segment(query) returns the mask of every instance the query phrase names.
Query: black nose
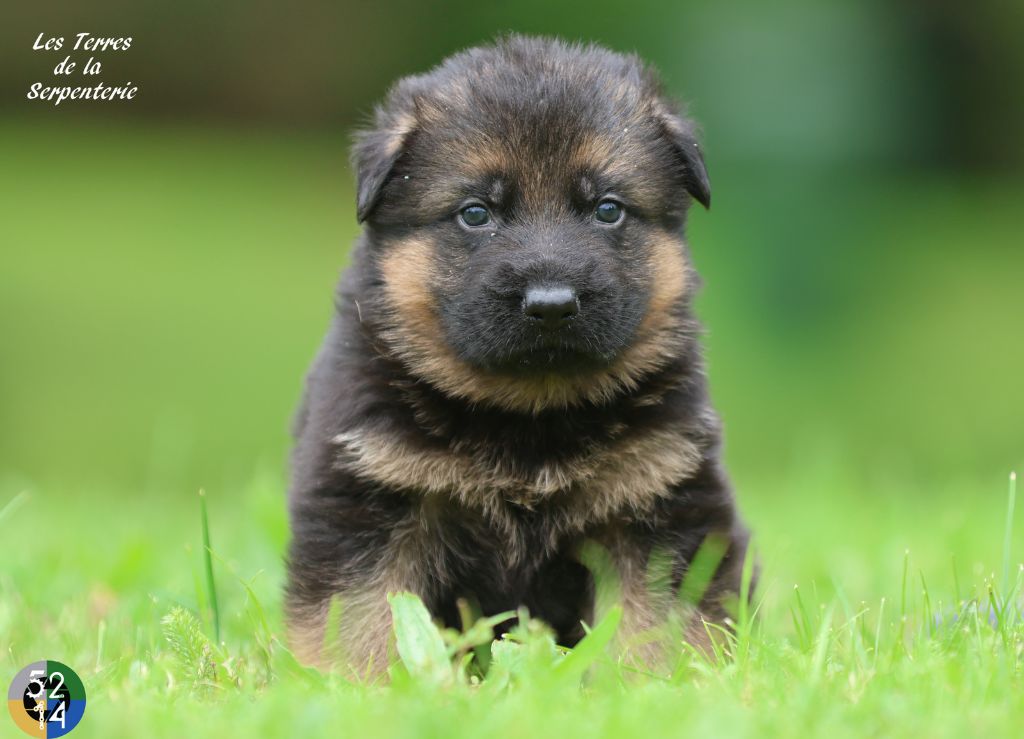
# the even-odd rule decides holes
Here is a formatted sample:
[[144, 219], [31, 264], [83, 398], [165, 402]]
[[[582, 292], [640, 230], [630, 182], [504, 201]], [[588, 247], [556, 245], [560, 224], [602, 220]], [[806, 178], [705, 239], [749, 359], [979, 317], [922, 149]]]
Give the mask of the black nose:
[[579, 302], [575, 291], [570, 287], [562, 285], [555, 286], [532, 286], [527, 288], [523, 303], [523, 311], [526, 316], [539, 322], [544, 328], [553, 329], [561, 327], [565, 325], [579, 313]]

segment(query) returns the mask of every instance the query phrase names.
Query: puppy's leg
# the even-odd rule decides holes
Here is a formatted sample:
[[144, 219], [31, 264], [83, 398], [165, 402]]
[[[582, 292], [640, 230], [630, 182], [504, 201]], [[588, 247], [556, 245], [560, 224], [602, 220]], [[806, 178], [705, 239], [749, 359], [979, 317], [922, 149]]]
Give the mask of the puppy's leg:
[[[382, 674], [389, 664], [392, 628], [392, 619], [387, 597], [391, 593], [402, 591], [415, 591], [414, 585], [402, 578], [402, 573], [384, 568], [362, 582], [352, 581], [316, 602], [301, 602], [297, 599], [291, 599], [288, 605], [288, 637], [290, 646], [300, 661], [326, 669], [340, 661], [358, 676], [374, 676]], [[337, 633], [327, 634], [328, 626], [337, 629]], [[331, 618], [332, 611], [337, 614], [337, 621]]]
[[[408, 591], [427, 599], [423, 561], [417, 550], [421, 544], [407, 518], [358, 529], [340, 525], [321, 509], [311, 519], [303, 520], [301, 514], [293, 514], [295, 534], [289, 556], [289, 580], [286, 605], [289, 645], [302, 662], [326, 668], [339, 660], [359, 676], [380, 676], [388, 666], [392, 627], [390, 607], [387, 598], [389, 593]], [[337, 628], [337, 633], [326, 634], [327, 627]]]
[[[626, 662], [636, 667], [661, 671], [669, 669], [678, 652], [680, 638], [709, 657], [715, 653], [706, 623], [725, 624], [729, 614], [728, 605], [739, 593], [742, 564], [746, 548], [746, 533], [739, 525], [729, 529], [653, 530], [646, 525], [631, 524], [605, 530], [595, 539], [607, 554], [618, 589], [614, 594], [623, 607], [623, 618], [619, 628], [618, 645]], [[681, 602], [679, 590], [699, 549], [706, 539], [724, 548], [718, 551], [722, 556], [697, 604]]]
[[591, 541], [598, 546], [585, 555], [588, 565], [593, 569], [596, 579], [594, 620], [600, 620], [609, 607], [616, 604], [622, 607], [623, 613], [616, 637], [616, 648], [625, 662], [633, 667], [655, 669], [662, 668], [665, 654], [664, 634], [659, 632], [667, 623], [672, 607], [672, 594], [661, 588], [650, 586], [648, 574], [650, 544], [626, 526], [606, 528], [593, 536]]

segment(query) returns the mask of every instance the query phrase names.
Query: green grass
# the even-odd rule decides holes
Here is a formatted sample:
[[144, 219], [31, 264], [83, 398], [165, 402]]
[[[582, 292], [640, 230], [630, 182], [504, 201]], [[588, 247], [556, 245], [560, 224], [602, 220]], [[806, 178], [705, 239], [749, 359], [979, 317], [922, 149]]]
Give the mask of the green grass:
[[[1015, 736], [1024, 724], [1024, 620], [1021, 616], [1020, 530], [1007, 518], [1006, 489], [957, 488], [929, 491], [929, 504], [922, 510], [919, 491], [905, 489], [882, 504], [832, 476], [753, 491], [747, 511], [757, 532], [763, 575], [753, 614], [741, 615], [726, 657], [712, 664], [684, 650], [670, 675], [645, 674], [620, 666], [606, 646], [615, 628], [614, 611], [567, 657], [535, 623], [492, 646], [490, 672], [481, 682], [466, 670], [467, 653], [490, 643], [488, 623], [463, 634], [437, 632], [415, 600], [393, 598], [401, 662], [393, 666], [391, 686], [360, 683], [341, 672], [322, 674], [297, 664], [282, 642], [280, 591], [285, 531], [279, 475], [265, 473], [240, 489], [206, 495], [209, 516], [197, 498], [95, 494], [66, 498], [42, 490], [5, 488], [0, 523], [5, 568], [0, 576], [0, 625], [8, 674], [34, 659], [58, 659], [79, 670], [90, 698], [79, 736], [382, 736], [645, 736], [709, 734], [713, 736]], [[1009, 591], [998, 580], [1004, 567], [1011, 571]]]

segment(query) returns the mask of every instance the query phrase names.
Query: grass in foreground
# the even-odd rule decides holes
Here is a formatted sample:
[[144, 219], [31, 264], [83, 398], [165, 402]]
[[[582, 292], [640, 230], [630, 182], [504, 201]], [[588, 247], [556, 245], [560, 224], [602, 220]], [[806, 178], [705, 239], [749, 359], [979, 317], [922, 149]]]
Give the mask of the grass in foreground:
[[[489, 623], [480, 623], [463, 633], [437, 631], [415, 597], [398, 595], [392, 599], [400, 657], [387, 687], [311, 670], [296, 663], [282, 643], [279, 597], [284, 530], [278, 482], [269, 475], [227, 501], [211, 495], [208, 527], [193, 495], [171, 500], [147, 496], [114, 507], [94, 498], [4, 494], [0, 523], [6, 567], [0, 577], [0, 625], [8, 677], [32, 659], [58, 659], [74, 666], [87, 684], [88, 708], [78, 736], [445, 736], [648, 736], [704, 734], [714, 736], [1018, 736], [1024, 724], [1024, 626], [1020, 606], [1024, 575], [1011, 556], [1013, 507], [977, 516], [983, 496], [941, 492], [886, 502], [867, 501], [837, 486], [826, 499], [814, 498], [820, 486], [806, 482], [751, 498], [751, 517], [761, 539], [764, 576], [753, 610], [737, 616], [736, 633], [724, 646], [728, 656], [714, 664], [685, 649], [665, 675], [646, 674], [620, 665], [608, 647], [617, 624], [614, 607], [573, 652], [558, 649], [541, 625], [527, 621], [506, 638], [492, 642]], [[466, 655], [481, 648], [490, 652], [491, 668], [484, 680], [471, 677]], [[921, 559], [904, 551], [891, 562], [894, 546], [920, 545]], [[975, 556], [980, 552], [1002, 560], [987, 570]], [[816, 545], [814, 534], [830, 539], [828, 546]]]

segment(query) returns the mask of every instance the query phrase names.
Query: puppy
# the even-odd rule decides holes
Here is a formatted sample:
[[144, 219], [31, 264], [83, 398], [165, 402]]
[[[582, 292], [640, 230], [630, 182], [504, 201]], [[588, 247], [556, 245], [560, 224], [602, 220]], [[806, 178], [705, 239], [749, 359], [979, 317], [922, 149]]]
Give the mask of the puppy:
[[[334, 639], [353, 668], [373, 672], [386, 668], [391, 624], [387, 593], [411, 590], [442, 623], [458, 625], [457, 598], [467, 598], [486, 616], [523, 606], [550, 625], [562, 645], [573, 646], [594, 614], [594, 583], [580, 556], [585, 541], [600, 545], [617, 572], [624, 612], [621, 633], [636, 636], [665, 622], [674, 598], [647, 588], [652, 552], [668, 555], [668, 589], [677, 589], [702, 542], [711, 534], [727, 546], [698, 610], [710, 622], [725, 619], [724, 601], [737, 593], [747, 539], [719, 458], [720, 427], [708, 398], [691, 299], [698, 284], [682, 234], [690, 199], [709, 206], [709, 180], [692, 124], [676, 112], [653, 73], [633, 57], [553, 40], [512, 37], [457, 54], [424, 75], [401, 79], [377, 110], [373, 128], [358, 135], [354, 150], [358, 219], [366, 226], [338, 287], [334, 319], [311, 370], [297, 420], [290, 502], [291, 530], [286, 607], [292, 648], [304, 661], [322, 662], [328, 611], [335, 596], [342, 603]], [[697, 619], [688, 637], [701, 643], [704, 629]]]

